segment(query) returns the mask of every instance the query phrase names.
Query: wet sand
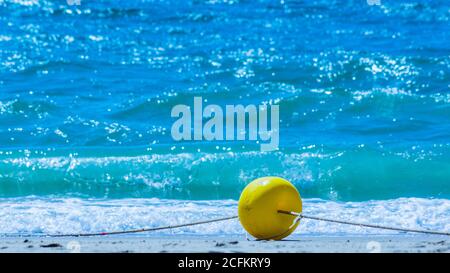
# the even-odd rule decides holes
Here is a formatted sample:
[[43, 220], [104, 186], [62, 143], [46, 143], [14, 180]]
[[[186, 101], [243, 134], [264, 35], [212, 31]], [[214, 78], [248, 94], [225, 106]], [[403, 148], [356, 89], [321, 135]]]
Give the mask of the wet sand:
[[117, 236], [52, 238], [48, 237], [8, 237], [0, 238], [0, 252], [74, 253], [123, 252], [148, 252], [152, 253], [169, 252], [201, 252], [205, 253], [212, 252], [244, 253], [253, 252], [277, 253], [290, 252], [346, 252], [354, 252], [358, 253], [365, 252], [392, 252], [396, 253], [403, 252], [433, 253], [450, 252], [450, 238], [445, 236], [400, 235], [356, 236], [351, 237], [343, 236], [292, 236], [282, 241], [262, 241], [248, 240], [243, 236], [192, 236], [175, 235], [171, 236]]

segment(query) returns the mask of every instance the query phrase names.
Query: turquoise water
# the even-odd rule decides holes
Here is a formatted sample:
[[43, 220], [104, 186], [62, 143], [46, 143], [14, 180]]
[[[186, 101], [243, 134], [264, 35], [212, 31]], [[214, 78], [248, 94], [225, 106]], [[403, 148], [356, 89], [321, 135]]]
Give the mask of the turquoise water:
[[[162, 224], [171, 221], [202, 219], [214, 216], [220, 211], [235, 212], [236, 201], [245, 185], [259, 176], [276, 175], [292, 180], [315, 213], [330, 213], [338, 217], [344, 208], [350, 211], [347, 217], [357, 220], [362, 214], [378, 223], [391, 223], [396, 216], [409, 215], [409, 220], [396, 219], [397, 223], [413, 227], [449, 229], [450, 167], [450, 40], [449, 7], [447, 1], [381, 1], [381, 6], [371, 6], [363, 1], [82, 1], [80, 6], [70, 6], [64, 1], [6, 1], [0, 1], [0, 219], [0, 232], [35, 232], [94, 231]], [[280, 106], [280, 151], [261, 153], [259, 144], [252, 141], [174, 141], [169, 133], [174, 120], [169, 113], [176, 104], [192, 105], [194, 96], [200, 96], [209, 104], [256, 104], [275, 104]], [[305, 228], [304, 232], [325, 232], [319, 224]], [[186, 218], [166, 215], [166, 209], [187, 214]], [[239, 232], [239, 226], [210, 232]], [[360, 232], [337, 227], [329, 232]], [[153, 207], [151, 217], [144, 213], [146, 206]], [[200, 228], [187, 231], [201, 233], [207, 232]], [[132, 217], [133, 208], [139, 211]]]
[[[99, 149], [81, 152], [74, 156], [66, 156], [64, 151], [60, 155], [38, 156], [4, 156], [0, 162], [1, 180], [0, 197], [16, 197], [32, 195], [43, 196], [94, 198], [159, 198], [192, 200], [237, 199], [245, 185], [257, 177], [271, 175], [280, 176], [290, 180], [300, 189], [303, 197], [318, 198], [340, 201], [365, 201], [375, 199], [387, 199], [403, 197], [448, 198], [449, 192], [450, 163], [447, 145], [428, 151], [409, 149], [405, 151], [373, 150], [369, 148], [338, 149], [312, 148], [294, 152], [261, 153], [257, 151], [223, 152], [206, 152], [152, 153], [127, 150], [115, 150], [106, 152]], [[111, 152], [115, 155], [98, 155]], [[45, 152], [45, 154], [59, 154], [55, 152]]]

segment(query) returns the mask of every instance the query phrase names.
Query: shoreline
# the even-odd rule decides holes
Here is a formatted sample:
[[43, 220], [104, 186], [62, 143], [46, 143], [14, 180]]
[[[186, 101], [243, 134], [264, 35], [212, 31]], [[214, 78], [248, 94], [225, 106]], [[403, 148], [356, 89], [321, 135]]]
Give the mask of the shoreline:
[[62, 238], [40, 237], [0, 237], [0, 253], [15, 253], [19, 252], [46, 253], [160, 253], [211, 253], [215, 252], [224, 253], [287, 253], [291, 252], [306, 253], [379, 253], [402, 253], [406, 252], [413, 253], [450, 253], [450, 240], [449, 236], [417, 235], [399, 235], [328, 236], [307, 236], [295, 235], [281, 241], [263, 241], [247, 240], [244, 235], [221, 236], [202, 235], [144, 236], [112, 236], [90, 237], [66, 237]]

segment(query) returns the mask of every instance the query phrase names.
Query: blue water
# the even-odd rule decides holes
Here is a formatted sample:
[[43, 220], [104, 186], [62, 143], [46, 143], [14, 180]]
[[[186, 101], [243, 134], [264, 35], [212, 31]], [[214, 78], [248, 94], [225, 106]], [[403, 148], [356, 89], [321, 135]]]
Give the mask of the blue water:
[[[382, 1], [380, 6], [369, 6], [366, 1], [143, 1], [82, 1], [80, 6], [69, 6], [66, 1], [32, 0], [0, 0], [0, 220], [0, 232], [82, 232], [145, 226], [208, 218], [225, 211], [234, 214], [241, 189], [249, 182], [260, 176], [275, 175], [285, 177], [295, 184], [306, 201], [305, 211], [354, 219], [364, 218], [377, 223], [398, 223], [410, 227], [450, 229], [450, 30], [448, 1]], [[175, 142], [169, 132], [175, 119], [170, 116], [171, 108], [178, 104], [192, 105], [194, 96], [200, 96], [209, 104], [276, 104], [280, 106], [280, 150], [261, 154], [258, 144], [251, 141]], [[329, 230], [319, 224], [311, 224], [303, 232], [360, 232], [344, 226]], [[241, 229], [237, 223], [228, 229], [212, 228], [207, 232], [239, 233]], [[187, 229], [187, 232], [205, 233], [205, 227]]]

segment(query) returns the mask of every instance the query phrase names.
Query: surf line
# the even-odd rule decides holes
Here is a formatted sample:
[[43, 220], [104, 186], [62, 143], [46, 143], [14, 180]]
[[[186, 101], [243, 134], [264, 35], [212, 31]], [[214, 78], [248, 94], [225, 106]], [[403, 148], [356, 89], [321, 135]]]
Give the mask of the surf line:
[[[145, 228], [141, 229], [117, 231], [107, 232], [89, 233], [67, 234], [4, 234], [0, 236], [29, 237], [83, 237], [100, 236], [124, 234], [147, 232], [166, 230], [212, 223], [226, 221], [239, 218], [235, 215], [226, 217], [207, 220], [176, 225], [171, 225], [152, 228]], [[414, 229], [403, 228], [369, 224], [363, 223], [332, 219], [306, 215], [290, 211], [279, 210], [278, 213], [282, 214], [295, 216], [294, 224], [298, 222], [302, 218], [312, 220], [322, 221], [334, 223], [350, 225], [371, 228], [399, 231], [413, 233], [417, 233], [450, 236], [450, 232], [445, 232], [428, 230]], [[267, 238], [266, 240], [272, 240], [272, 238]]]
[[[450, 232], [428, 230], [386, 226], [325, 218], [306, 215], [301, 212], [302, 208], [302, 201], [300, 195], [294, 185], [282, 178], [278, 177], [263, 177], [255, 180], [248, 184], [244, 189], [239, 200], [238, 207], [238, 215], [234, 215], [220, 218], [182, 224], [140, 229], [118, 231], [91, 233], [57, 234], [1, 234], [0, 236], [31, 237], [78, 237], [99, 236], [159, 231], [226, 221], [239, 218], [242, 225], [247, 232], [259, 240], [280, 240], [292, 233], [298, 225], [301, 219], [305, 219], [370, 228], [399, 231], [406, 232], [450, 236]], [[284, 210], [277, 206], [283, 204]], [[292, 216], [293, 218], [280, 217], [282, 216]]]

